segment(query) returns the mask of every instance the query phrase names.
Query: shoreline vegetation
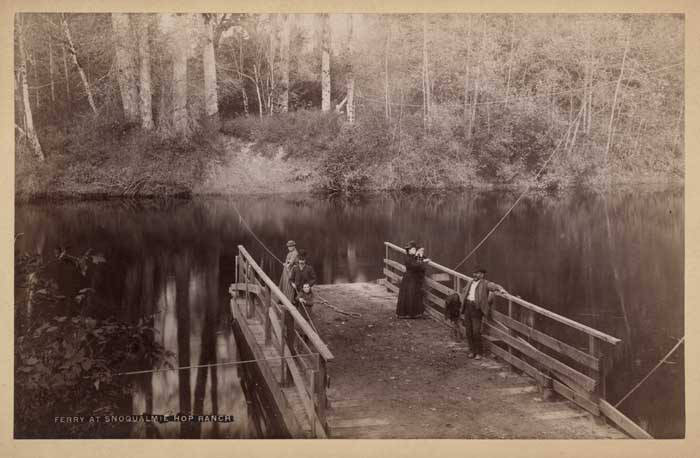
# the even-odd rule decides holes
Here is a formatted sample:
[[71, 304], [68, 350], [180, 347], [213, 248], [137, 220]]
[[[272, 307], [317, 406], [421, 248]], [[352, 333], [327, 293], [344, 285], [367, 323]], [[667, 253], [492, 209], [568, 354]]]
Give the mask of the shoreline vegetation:
[[683, 15], [640, 15], [360, 14], [48, 14], [17, 14], [15, 20], [15, 200], [222, 195], [312, 192], [327, 195], [395, 191], [534, 187], [549, 192], [570, 188], [642, 183], [683, 183], [684, 175]]

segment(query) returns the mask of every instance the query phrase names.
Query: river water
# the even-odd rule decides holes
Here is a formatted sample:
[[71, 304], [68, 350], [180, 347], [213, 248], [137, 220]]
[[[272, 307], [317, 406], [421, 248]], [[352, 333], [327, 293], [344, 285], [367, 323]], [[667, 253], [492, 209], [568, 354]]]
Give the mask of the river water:
[[[15, 219], [18, 249], [49, 255], [60, 246], [79, 254], [89, 248], [107, 258], [90, 278], [100, 300], [100, 314], [133, 321], [144, 315], [156, 314], [155, 326], [161, 343], [176, 354], [178, 367], [231, 362], [242, 358], [231, 330], [227, 288], [232, 281], [237, 244], [243, 244], [275, 279], [280, 275], [279, 265], [249, 233], [237, 210], [257, 236], [282, 259], [289, 238], [308, 251], [320, 283], [374, 281], [382, 276], [383, 241], [401, 244], [413, 238], [425, 247], [429, 258], [453, 268], [478, 243], [518, 197], [507, 190], [448, 194], [372, 195], [353, 200], [319, 198], [308, 195], [245, 196], [174, 200], [75, 202], [17, 205]], [[554, 196], [534, 196], [523, 199], [498, 229], [459, 270], [467, 273], [477, 264], [489, 269], [489, 278], [523, 298], [622, 339], [622, 351], [607, 382], [608, 399], [614, 404], [660, 360], [684, 334], [684, 222], [683, 189], [634, 188], [602, 193], [575, 191]], [[138, 424], [128, 432], [128, 437], [274, 437], [279, 434], [263, 398], [257, 395], [255, 373], [244, 364], [161, 372], [124, 378], [132, 387], [131, 410], [123, 414], [194, 412], [235, 416], [232, 423], [204, 423], [194, 427], [171, 423], [159, 425], [156, 432]], [[657, 438], [685, 436], [683, 345], [619, 408]], [[79, 279], [66, 274], [60, 283], [76, 290], [82, 287]], [[37, 311], [16, 310], [18, 319]]]

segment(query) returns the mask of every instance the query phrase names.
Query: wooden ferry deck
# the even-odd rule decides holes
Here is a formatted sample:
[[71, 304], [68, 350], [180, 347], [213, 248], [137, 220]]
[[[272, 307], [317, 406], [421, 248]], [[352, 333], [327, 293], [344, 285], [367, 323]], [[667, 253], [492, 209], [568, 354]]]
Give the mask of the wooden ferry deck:
[[[282, 428], [289, 437], [308, 438], [587, 438], [651, 438], [646, 432], [605, 401], [605, 378], [612, 367], [617, 339], [511, 295], [498, 293], [499, 303], [484, 328], [485, 346], [493, 353], [479, 361], [467, 358], [467, 342], [455, 341], [452, 326], [441, 317], [445, 295], [458, 290], [469, 277], [432, 262], [425, 282], [427, 318], [411, 320], [399, 319], [395, 316], [396, 290], [404, 267], [390, 256], [401, 249], [385, 241], [384, 278], [375, 283], [320, 285], [313, 287], [317, 298], [310, 323], [289, 301], [243, 247], [239, 245], [236, 282], [230, 287], [232, 315], [257, 363], [266, 389], [271, 394]], [[564, 332], [553, 332], [558, 325]]]
[[625, 434], [564, 398], [544, 401], [542, 391], [531, 377], [514, 372], [507, 364], [492, 357], [478, 361], [467, 358], [467, 344], [455, 344], [451, 329], [432, 319], [405, 320], [395, 317], [396, 294], [379, 284], [355, 283], [316, 286], [316, 292], [334, 305], [346, 311], [360, 314], [361, 318], [344, 316], [323, 305], [315, 305], [314, 320], [321, 336], [333, 351], [337, 363], [328, 366], [331, 383], [328, 392], [331, 408], [328, 420], [333, 438], [494, 438], [553, 438], [570, 439], [627, 438]]

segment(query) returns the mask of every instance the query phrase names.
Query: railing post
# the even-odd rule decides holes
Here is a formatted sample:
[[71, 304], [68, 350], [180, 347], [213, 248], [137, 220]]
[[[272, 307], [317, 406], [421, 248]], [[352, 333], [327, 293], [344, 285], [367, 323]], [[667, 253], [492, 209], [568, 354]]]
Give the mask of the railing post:
[[272, 304], [272, 291], [268, 286], [264, 289], [267, 293], [265, 300], [264, 310], [265, 312], [264, 325], [265, 345], [270, 345], [271, 341], [271, 320], [270, 316]]
[[318, 370], [314, 372], [314, 394], [316, 398], [317, 411], [318, 417], [324, 429], [327, 430], [326, 419], [327, 395], [326, 389], [327, 381], [327, 369], [325, 360], [319, 353], [318, 358]]
[[236, 255], [235, 258], [235, 279], [234, 283], [239, 283], [239, 255]]
[[[282, 334], [283, 334], [282, 345], [283, 352], [282, 353], [283, 358], [282, 361], [282, 385], [287, 386], [290, 382], [291, 376], [285, 356], [293, 356], [295, 353], [295, 334], [294, 326], [295, 324], [294, 319], [290, 311], [285, 308], [284, 311], [283, 325]], [[284, 350], [285, 344], [289, 351], [289, 355], [286, 355], [286, 351]]]
[[606, 364], [607, 362], [601, 350], [601, 344], [593, 335], [589, 335], [588, 353], [592, 356], [599, 359], [599, 369], [597, 373], [592, 369], [588, 369], [588, 375], [597, 381], [596, 393], [601, 399], [605, 399], [606, 391], [606, 375], [607, 369]]
[[[385, 274], [384, 275], [385, 286], [388, 292], [390, 289], [387, 284], [391, 281], [389, 277]], [[389, 246], [385, 244], [385, 259], [387, 260], [391, 259], [389, 257]], [[390, 266], [385, 262], [387, 261], [383, 261], [383, 265], [385, 269], [389, 270]]]
[[[512, 301], [508, 298], [508, 316], [510, 319], [514, 319], [513, 314], [513, 305]], [[515, 334], [513, 330], [509, 327], [508, 328], [508, 334], [514, 337], [515, 337]], [[511, 356], [513, 353], [512, 347], [508, 344], [508, 351]], [[512, 368], [516, 367], [511, 365], [511, 369]]]
[[251, 272], [250, 265], [249, 261], [246, 265], [246, 291], [248, 308], [247, 313], [247, 318], [250, 319], [254, 317], [255, 311], [255, 300], [250, 298], [249, 290], [249, 286], [251, 279]]

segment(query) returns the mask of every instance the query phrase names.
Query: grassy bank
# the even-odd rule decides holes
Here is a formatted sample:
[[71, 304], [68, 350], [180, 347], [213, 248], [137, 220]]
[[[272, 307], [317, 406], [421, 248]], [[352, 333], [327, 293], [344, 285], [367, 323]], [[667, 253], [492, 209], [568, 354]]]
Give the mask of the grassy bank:
[[[461, 125], [447, 114], [424, 131], [421, 117], [407, 115], [398, 123], [388, 123], [383, 117], [365, 118], [353, 126], [348, 126], [340, 115], [304, 110], [271, 117], [241, 117], [225, 120], [219, 132], [197, 133], [187, 140], [162, 138], [157, 132], [145, 133], [136, 126], [114, 122], [83, 120], [68, 127], [40, 132], [47, 159], [43, 164], [34, 160], [19, 140], [16, 158], [16, 197], [19, 201], [46, 198], [144, 197], [289, 192], [355, 193], [364, 191], [434, 189], [473, 187], [521, 187], [530, 183], [553, 150], [560, 134], [538, 122], [537, 116], [523, 118], [497, 133], [482, 132], [467, 140]], [[613, 158], [608, 169], [602, 166], [605, 160], [603, 149], [584, 139], [576, 149], [558, 153], [537, 182], [537, 187], [550, 190], [576, 185], [598, 185], [609, 180], [614, 183], [653, 183], [682, 181], [682, 162], [636, 161]]]

